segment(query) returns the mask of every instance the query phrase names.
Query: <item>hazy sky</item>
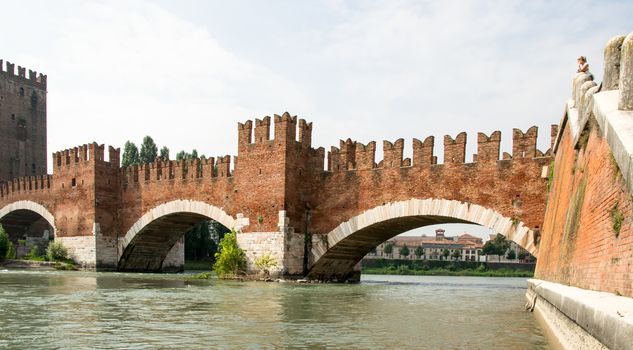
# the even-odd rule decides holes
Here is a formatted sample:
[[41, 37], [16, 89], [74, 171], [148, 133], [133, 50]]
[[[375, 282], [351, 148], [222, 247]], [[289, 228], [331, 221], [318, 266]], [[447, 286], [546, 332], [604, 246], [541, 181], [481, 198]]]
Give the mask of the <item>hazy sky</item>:
[[174, 155], [178, 150], [195, 148], [208, 156], [236, 153], [236, 122], [286, 111], [313, 122], [313, 145], [329, 148], [345, 137], [364, 142], [378, 140], [377, 162], [382, 158], [381, 141], [405, 138], [407, 155], [411, 155], [411, 139], [436, 135], [436, 154], [442, 160], [442, 135], [469, 132], [468, 161], [475, 151], [476, 132], [502, 130], [502, 151], [510, 151], [511, 128], [538, 125], [541, 133], [540, 147], [544, 152], [549, 146], [549, 125], [560, 121], [565, 99], [569, 96], [578, 54], [586, 55], [597, 79], [602, 77], [602, 49], [610, 37], [632, 31], [633, 1], [336, 1], [18, 1], [0, 1], [2, 42], [1, 58], [48, 74], [48, 148], [51, 152], [94, 141], [121, 147], [127, 139], [140, 143], [143, 135], [151, 135], [160, 146], [167, 145]]

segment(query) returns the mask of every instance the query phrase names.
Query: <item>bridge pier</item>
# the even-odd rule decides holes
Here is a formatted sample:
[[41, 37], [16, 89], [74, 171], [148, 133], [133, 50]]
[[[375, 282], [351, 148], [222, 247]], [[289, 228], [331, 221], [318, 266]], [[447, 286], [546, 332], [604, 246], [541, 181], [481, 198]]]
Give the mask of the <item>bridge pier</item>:
[[275, 260], [276, 266], [270, 270], [271, 277], [283, 277], [296, 278], [303, 277], [304, 239], [304, 233], [296, 233], [293, 228], [288, 226], [289, 221], [286, 215], [286, 211], [283, 210], [279, 212], [279, 218], [278, 231], [270, 232], [241, 232], [237, 234], [237, 240], [239, 247], [246, 252], [247, 262], [247, 272], [250, 274], [257, 274], [261, 273], [254, 263], [264, 255], [268, 255]]
[[162, 267], [162, 272], [180, 272], [184, 271], [185, 255], [185, 238], [183, 235], [174, 245], [167, 255], [163, 262]]

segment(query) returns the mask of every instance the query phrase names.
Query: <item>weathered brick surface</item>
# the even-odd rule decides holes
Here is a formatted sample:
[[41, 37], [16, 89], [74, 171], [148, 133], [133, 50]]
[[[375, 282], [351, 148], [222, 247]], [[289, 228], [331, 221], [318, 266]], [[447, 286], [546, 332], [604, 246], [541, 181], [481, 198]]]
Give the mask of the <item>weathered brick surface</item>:
[[18, 66], [17, 70], [14, 64], [6, 62], [6, 70], [3, 60], [0, 60], [0, 182], [9, 180], [18, 177], [46, 174], [47, 169], [46, 140], [46, 76], [35, 72], [22, 67]]
[[[633, 297], [633, 230], [632, 226], [633, 210], [631, 193], [627, 190], [605, 137], [603, 137], [595, 121], [589, 120], [589, 126], [591, 130], [585, 147], [581, 141], [576, 149], [573, 143], [569, 123], [565, 128], [556, 154], [554, 174], [543, 227], [535, 276], [538, 278], [588, 289], [612, 292]], [[618, 236], [613, 227], [615, 213], [619, 213], [623, 220]]]

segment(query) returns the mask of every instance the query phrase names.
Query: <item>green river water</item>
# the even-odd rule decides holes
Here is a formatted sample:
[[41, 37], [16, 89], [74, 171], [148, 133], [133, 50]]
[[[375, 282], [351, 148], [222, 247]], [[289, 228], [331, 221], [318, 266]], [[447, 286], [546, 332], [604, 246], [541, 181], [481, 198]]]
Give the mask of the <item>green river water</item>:
[[336, 349], [549, 349], [548, 344], [533, 314], [524, 311], [526, 280], [522, 278], [508, 278], [364, 275], [360, 284], [308, 284], [220, 281], [189, 281], [184, 275], [172, 275], [72, 272], [31, 272], [0, 271], [0, 349]]

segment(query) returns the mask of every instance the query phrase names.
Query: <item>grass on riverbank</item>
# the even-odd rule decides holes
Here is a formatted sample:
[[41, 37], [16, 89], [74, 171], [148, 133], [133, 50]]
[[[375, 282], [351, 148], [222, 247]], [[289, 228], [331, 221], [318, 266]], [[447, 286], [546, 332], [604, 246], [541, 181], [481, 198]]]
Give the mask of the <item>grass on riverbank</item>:
[[454, 269], [454, 270], [443, 268], [421, 269], [412, 269], [406, 266], [401, 265], [397, 267], [393, 266], [376, 268], [362, 268], [362, 274], [405, 275], [421, 275], [444, 276], [467, 276], [490, 277], [533, 277], [533, 272], [527, 271], [503, 268], [499, 269], [491, 269], [489, 270], [484, 268], [468, 269]]

